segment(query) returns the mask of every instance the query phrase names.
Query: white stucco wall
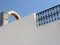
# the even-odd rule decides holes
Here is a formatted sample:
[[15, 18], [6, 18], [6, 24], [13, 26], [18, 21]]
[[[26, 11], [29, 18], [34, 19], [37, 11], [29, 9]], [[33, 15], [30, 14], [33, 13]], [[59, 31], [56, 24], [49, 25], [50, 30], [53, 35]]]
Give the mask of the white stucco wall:
[[56, 21], [42, 26], [37, 27], [35, 22], [34, 19], [34, 15], [32, 14], [22, 19], [12, 23], [8, 24], [4, 26], [0, 27], [0, 45], [60, 45], [60, 21]]

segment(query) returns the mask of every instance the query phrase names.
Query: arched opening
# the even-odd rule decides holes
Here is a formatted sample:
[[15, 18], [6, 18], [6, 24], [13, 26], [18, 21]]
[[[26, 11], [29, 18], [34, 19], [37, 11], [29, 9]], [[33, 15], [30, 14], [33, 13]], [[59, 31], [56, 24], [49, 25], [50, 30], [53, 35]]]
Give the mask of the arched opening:
[[8, 21], [10, 23], [16, 21], [16, 18], [12, 15], [10, 15]]
[[[13, 21], [21, 19], [19, 14], [14, 11], [10, 11], [8, 12], [9, 16], [9, 22], [13, 22]], [[14, 19], [14, 17], [15, 17], [15, 18]]]
[[14, 13], [10, 14], [12, 15], [17, 19], [15, 20], [19, 20], [19, 17]]

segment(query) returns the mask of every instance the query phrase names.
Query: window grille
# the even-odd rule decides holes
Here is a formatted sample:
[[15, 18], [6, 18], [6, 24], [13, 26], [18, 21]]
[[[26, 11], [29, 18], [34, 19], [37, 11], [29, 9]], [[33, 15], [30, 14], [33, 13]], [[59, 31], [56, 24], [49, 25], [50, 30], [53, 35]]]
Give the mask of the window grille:
[[36, 13], [36, 22], [38, 26], [39, 26], [53, 22], [60, 19], [60, 4], [58, 5], [53, 7], [43, 11], [38, 13]]
[[0, 15], [0, 26], [4, 25], [3, 24], [3, 12], [1, 12]]

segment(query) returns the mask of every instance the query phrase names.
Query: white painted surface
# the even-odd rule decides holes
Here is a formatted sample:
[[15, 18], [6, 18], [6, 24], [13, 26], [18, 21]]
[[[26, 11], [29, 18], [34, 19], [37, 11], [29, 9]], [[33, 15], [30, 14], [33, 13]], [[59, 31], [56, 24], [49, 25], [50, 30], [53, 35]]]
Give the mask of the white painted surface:
[[4, 19], [3, 25], [5, 25], [9, 23], [8, 20], [6, 20]]
[[0, 27], [0, 45], [60, 45], [60, 21], [56, 21], [42, 26], [38, 27], [36, 25], [36, 23], [35, 23], [33, 14], [30, 15], [22, 19], [10, 24], [8, 24], [4, 26]]

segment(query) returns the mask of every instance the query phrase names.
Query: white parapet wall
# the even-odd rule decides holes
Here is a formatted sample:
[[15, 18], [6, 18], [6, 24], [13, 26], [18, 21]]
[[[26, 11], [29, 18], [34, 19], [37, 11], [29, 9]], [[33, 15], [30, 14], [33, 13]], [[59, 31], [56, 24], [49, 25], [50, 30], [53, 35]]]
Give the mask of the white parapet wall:
[[5, 25], [1, 27], [0, 28], [0, 45], [60, 45], [60, 20], [47, 24], [37, 27], [36, 24], [35, 20], [34, 19], [34, 14], [32, 14], [22, 19], [12, 23]]

